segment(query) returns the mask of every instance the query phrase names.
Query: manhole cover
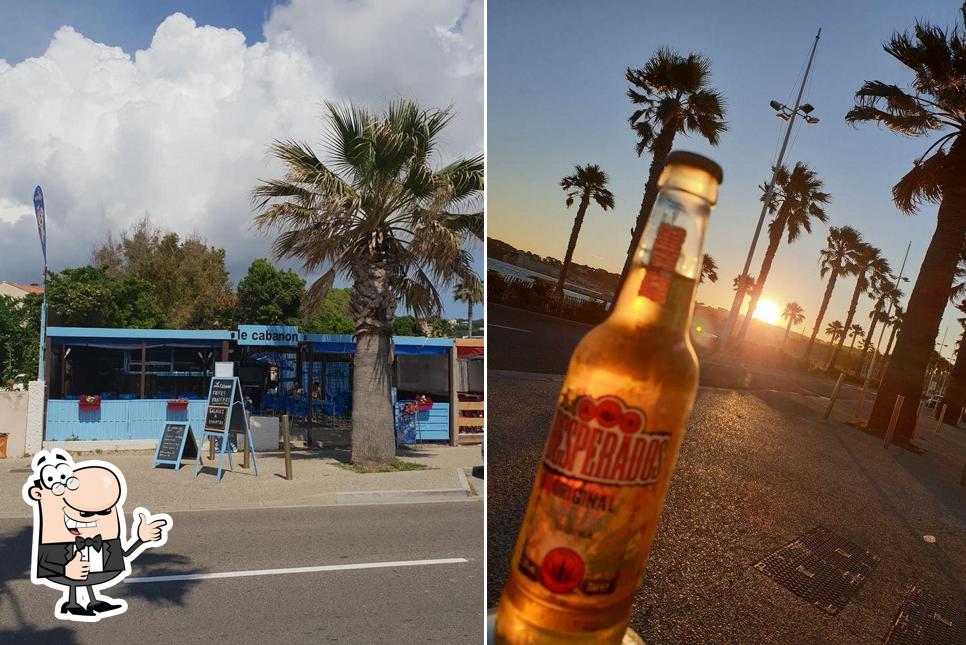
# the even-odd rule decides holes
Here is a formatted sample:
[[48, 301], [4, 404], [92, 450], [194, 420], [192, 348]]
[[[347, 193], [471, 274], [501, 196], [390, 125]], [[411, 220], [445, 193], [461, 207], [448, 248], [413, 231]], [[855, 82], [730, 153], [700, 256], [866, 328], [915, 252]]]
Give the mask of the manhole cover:
[[914, 585], [903, 602], [884, 642], [885, 645], [955, 645], [966, 643], [966, 610], [961, 606], [955, 606], [950, 602], [945, 601], [925, 592]]
[[846, 539], [836, 535], [823, 527], [816, 527], [755, 565], [756, 568], [793, 593], [830, 614], [834, 615], [843, 609], [879, 560], [876, 556]]

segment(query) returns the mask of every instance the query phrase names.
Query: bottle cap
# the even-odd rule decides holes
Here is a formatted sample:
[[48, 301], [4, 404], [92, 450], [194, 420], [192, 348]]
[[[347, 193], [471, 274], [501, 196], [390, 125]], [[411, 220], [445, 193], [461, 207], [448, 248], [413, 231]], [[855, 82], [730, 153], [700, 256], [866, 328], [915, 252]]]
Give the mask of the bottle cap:
[[708, 158], [691, 152], [676, 150], [668, 155], [664, 169], [658, 183], [659, 187], [667, 186], [693, 194], [706, 200], [712, 205], [716, 204], [718, 187], [723, 182], [723, 172], [720, 165]]

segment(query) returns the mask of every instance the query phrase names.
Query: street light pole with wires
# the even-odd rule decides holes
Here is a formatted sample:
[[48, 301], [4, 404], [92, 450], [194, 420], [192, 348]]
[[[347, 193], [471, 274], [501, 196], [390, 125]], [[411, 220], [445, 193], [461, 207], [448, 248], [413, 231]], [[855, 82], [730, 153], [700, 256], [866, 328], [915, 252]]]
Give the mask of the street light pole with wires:
[[[819, 119], [812, 116], [813, 106], [801, 103], [821, 32], [819, 28], [812, 48], [798, 94], [793, 108], [789, 108], [783, 104], [773, 100], [769, 104], [776, 112], [777, 117], [788, 122], [783, 142], [773, 171], [773, 175], [767, 187], [763, 204], [752, 240], [736, 290], [735, 297], [724, 328], [719, 335], [719, 349], [725, 349], [738, 317], [745, 295], [748, 273], [765, 217], [773, 197], [777, 176], [782, 164], [796, 118], [800, 116], [809, 124], [818, 123]], [[754, 313], [749, 311], [746, 315], [750, 316]]]

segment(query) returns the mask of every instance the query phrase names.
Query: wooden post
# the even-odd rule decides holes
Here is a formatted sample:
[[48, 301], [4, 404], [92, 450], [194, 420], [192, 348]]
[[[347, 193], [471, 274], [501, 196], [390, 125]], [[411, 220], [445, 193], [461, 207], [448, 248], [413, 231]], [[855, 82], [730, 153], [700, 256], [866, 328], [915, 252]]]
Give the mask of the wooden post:
[[214, 462], [215, 456], [215, 440], [214, 436], [209, 435], [209, 460]]
[[221, 347], [221, 362], [227, 362], [229, 359], [229, 342], [223, 339]]
[[140, 399], [145, 399], [145, 390], [146, 348], [146, 341], [142, 340], [141, 347], [141, 362], [140, 385]]
[[844, 372], [839, 374], [840, 375], [834, 387], [830, 397], [829, 403], [824, 415], [824, 419], [828, 420], [831, 414], [845, 376]]
[[285, 471], [285, 479], [291, 481], [293, 478], [291, 454], [291, 447], [289, 429], [289, 419], [287, 414], [283, 414], [281, 420], [282, 426], [283, 444]]
[[44, 366], [44, 390], [43, 413], [42, 441], [46, 441], [47, 419], [47, 415], [50, 391], [51, 365], [51, 360], [50, 360], [52, 344], [49, 334], [45, 340], [45, 356], [46, 358]]
[[900, 395], [897, 397], [893, 412], [888, 427], [884, 442], [884, 446], [887, 450], [891, 444], [900, 411], [904, 401], [904, 397]]
[[309, 446], [313, 428], [313, 403], [314, 367], [314, 353], [310, 344], [306, 347], [308, 360], [308, 385], [307, 392], [308, 410], [307, 429], [306, 434], [309, 441], [305, 442], [308, 448]]
[[943, 403], [938, 420], [935, 430], [936, 434], [940, 432], [944, 419], [945, 414], [946, 412], [947, 404]]
[[458, 386], [458, 350], [455, 343], [450, 347], [449, 376], [450, 398], [450, 445], [455, 447], [458, 443], [459, 427], [459, 399], [457, 390]]

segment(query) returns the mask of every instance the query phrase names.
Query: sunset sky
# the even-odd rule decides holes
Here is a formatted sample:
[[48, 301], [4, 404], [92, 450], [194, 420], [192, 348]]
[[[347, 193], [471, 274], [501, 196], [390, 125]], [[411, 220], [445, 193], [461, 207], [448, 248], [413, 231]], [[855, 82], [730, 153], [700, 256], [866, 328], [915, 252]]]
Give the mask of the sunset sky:
[[[784, 126], [769, 107], [770, 99], [792, 104], [816, 31], [823, 28], [805, 100], [813, 105], [820, 124], [796, 126], [785, 164], [803, 160], [819, 173], [833, 199], [828, 209], [831, 225], [852, 225], [884, 252], [897, 272], [908, 241], [912, 242], [906, 273], [914, 279], [934, 229], [936, 206], [927, 204], [916, 216], [901, 215], [891, 201], [891, 188], [933, 139], [906, 139], [871, 125], [852, 128], [843, 119], [864, 80], [906, 84], [912, 74], [884, 52], [881, 44], [895, 31], [913, 27], [917, 18], [950, 27], [959, 16], [959, 1], [817, 2], [623, 2], [605, 11], [598, 3], [490, 1], [488, 18], [488, 198], [489, 236], [540, 254], [563, 258], [575, 211], [566, 209], [558, 182], [578, 164], [598, 163], [610, 176], [617, 209], [605, 213], [591, 206], [575, 252], [575, 261], [619, 272], [641, 198], [651, 157], [634, 155], [635, 138], [626, 121], [632, 110], [626, 95], [625, 68], [641, 66], [658, 47], [669, 44], [680, 52], [700, 51], [712, 60], [712, 85], [727, 97], [729, 129], [716, 149], [697, 139], [678, 136], [674, 147], [706, 154], [723, 165], [725, 178], [705, 245], [719, 265], [719, 282], [700, 287], [697, 300], [727, 308], [733, 299], [731, 279], [741, 271], [760, 208], [758, 186], [769, 178]], [[793, 299], [803, 306], [809, 332], [825, 288], [818, 275], [818, 251], [824, 246], [827, 229], [819, 223], [812, 234], [780, 248], [762, 296], [782, 306]], [[845, 319], [855, 280], [839, 280], [824, 323]], [[947, 358], [961, 332], [955, 308], [948, 306], [939, 334], [948, 324]], [[867, 327], [871, 300], [862, 296], [855, 321]], [[757, 275], [766, 242], [763, 235], [750, 272]]]

